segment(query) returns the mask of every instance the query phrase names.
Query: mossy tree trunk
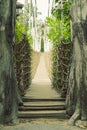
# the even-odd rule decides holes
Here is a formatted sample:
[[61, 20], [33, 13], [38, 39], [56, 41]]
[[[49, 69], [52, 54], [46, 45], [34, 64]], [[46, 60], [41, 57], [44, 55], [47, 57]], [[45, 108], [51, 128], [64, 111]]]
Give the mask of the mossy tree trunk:
[[14, 34], [15, 20], [16, 4], [16, 0], [1, 0], [0, 3], [0, 124], [7, 123], [15, 123], [15, 122], [17, 118], [17, 95], [17, 90], [15, 74], [14, 70], [13, 55], [13, 44]]
[[71, 67], [70, 71], [68, 89], [66, 101], [66, 110], [67, 114], [71, 117], [69, 121], [69, 124], [74, 125], [77, 120], [81, 120], [86, 121], [87, 119], [87, 0], [74, 0], [72, 1], [71, 16], [72, 23], [73, 37], [73, 53]]

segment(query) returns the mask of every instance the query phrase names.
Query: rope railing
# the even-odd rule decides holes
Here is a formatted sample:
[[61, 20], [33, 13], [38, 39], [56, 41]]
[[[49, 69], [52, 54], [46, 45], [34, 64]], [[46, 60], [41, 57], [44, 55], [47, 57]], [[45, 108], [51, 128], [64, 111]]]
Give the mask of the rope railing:
[[40, 53], [33, 50], [27, 40], [25, 36], [24, 36], [22, 40], [19, 44], [15, 44], [14, 49], [14, 54], [15, 66], [17, 81], [18, 86], [20, 93], [20, 95], [24, 96], [26, 92], [26, 91], [29, 87], [32, 81], [32, 79], [33, 79], [36, 72], [37, 67], [39, 62], [40, 57]]
[[55, 51], [56, 59], [54, 56], [52, 60], [53, 60], [52, 63], [53, 61], [52, 68], [52, 84], [55, 89], [60, 93], [62, 97], [65, 97], [67, 92], [68, 81], [69, 75], [70, 63], [71, 59], [72, 45], [71, 43], [66, 44], [66, 43], [63, 42], [65, 41], [61, 41], [61, 44], [56, 47], [55, 50], [52, 51]]
[[24, 35], [22, 40], [19, 44], [15, 44], [14, 51], [15, 65], [16, 74], [17, 78], [17, 82], [20, 93], [22, 96], [24, 95], [26, 91], [25, 90], [29, 88], [29, 86], [31, 83], [31, 49], [30, 45], [27, 40], [25, 36]]
[[[66, 44], [66, 43], [63, 42], [65, 41], [61, 41], [61, 44], [57, 46], [56, 47], [56, 48], [48, 52], [45, 52], [45, 60], [46, 66], [48, 73], [48, 75], [51, 80], [53, 88], [54, 88], [60, 93], [62, 97], [65, 97], [66, 95], [68, 83], [69, 74], [70, 64], [71, 58], [72, 48], [72, 44], [70, 43]], [[55, 52], [55, 56], [54, 55]], [[54, 57], [56, 56], [56, 58]]]

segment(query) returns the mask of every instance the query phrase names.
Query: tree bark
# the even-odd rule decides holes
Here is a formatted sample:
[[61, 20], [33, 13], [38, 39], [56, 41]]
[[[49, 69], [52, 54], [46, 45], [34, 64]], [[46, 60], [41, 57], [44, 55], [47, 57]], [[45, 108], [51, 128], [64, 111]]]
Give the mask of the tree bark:
[[14, 36], [15, 20], [16, 4], [16, 0], [3, 0], [1, 1], [0, 2], [0, 124], [5, 123], [15, 123], [15, 122], [17, 118], [17, 105], [18, 101], [17, 96], [17, 87], [15, 75], [14, 69], [13, 56], [13, 50]]
[[87, 0], [74, 0], [72, 1], [71, 16], [72, 23], [73, 37], [73, 53], [71, 66], [69, 78], [68, 90], [67, 94], [66, 103], [66, 110], [67, 114], [71, 117], [69, 121], [69, 124], [74, 125], [77, 119], [86, 121], [87, 119]]

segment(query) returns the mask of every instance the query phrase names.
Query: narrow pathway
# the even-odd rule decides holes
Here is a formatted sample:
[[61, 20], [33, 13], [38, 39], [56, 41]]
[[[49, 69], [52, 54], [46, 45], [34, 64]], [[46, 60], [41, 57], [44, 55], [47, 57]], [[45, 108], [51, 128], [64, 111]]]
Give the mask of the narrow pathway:
[[50, 79], [49, 79], [45, 64], [44, 53], [41, 53], [40, 60], [37, 70], [37, 71], [30, 87], [28, 93], [27, 91], [26, 96], [33, 98], [58, 98], [59, 96], [57, 92], [53, 89], [52, 88]]
[[45, 64], [44, 57], [44, 53], [41, 53], [40, 62], [38, 66], [36, 74], [29, 89], [26, 94], [23, 98], [24, 103], [23, 106], [19, 107], [19, 118], [29, 118], [27, 119], [34, 118], [51, 118], [66, 119], [65, 108], [65, 104], [64, 99], [60, 98], [57, 92], [53, 89], [52, 88], [50, 79], [49, 79]]

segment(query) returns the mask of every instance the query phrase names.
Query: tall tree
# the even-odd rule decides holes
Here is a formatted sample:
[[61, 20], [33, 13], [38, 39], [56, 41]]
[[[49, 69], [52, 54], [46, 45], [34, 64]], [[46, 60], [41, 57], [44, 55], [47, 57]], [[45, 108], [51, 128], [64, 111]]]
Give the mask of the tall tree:
[[53, 0], [52, 3], [52, 10], [54, 8], [55, 4], [55, 0]]
[[50, 14], [50, 0], [48, 0], [48, 18]]
[[71, 117], [69, 121], [70, 124], [74, 125], [77, 119], [78, 120], [87, 121], [87, 0], [72, 0], [71, 17], [72, 22], [73, 38], [73, 51], [71, 67], [70, 71], [68, 89], [66, 101], [66, 108], [67, 114]]
[[16, 0], [4, 0], [0, 1], [0, 124], [5, 123], [15, 123], [15, 122], [17, 118], [17, 88], [15, 74], [14, 70], [13, 55], [13, 50], [14, 36], [15, 20], [16, 4]]
[[29, 11], [28, 4], [28, 0], [25, 0], [24, 7], [24, 11], [25, 21], [24, 22], [26, 27], [30, 26], [29, 25], [28, 21], [29, 23]]
[[35, 0], [35, 17], [37, 17], [37, 0]]
[[33, 27], [34, 33], [33, 46], [34, 50], [35, 48], [36, 43], [37, 39], [36, 37], [37, 29], [37, 24], [36, 26], [37, 18], [37, 1], [35, 0], [31, 2], [33, 2]]

